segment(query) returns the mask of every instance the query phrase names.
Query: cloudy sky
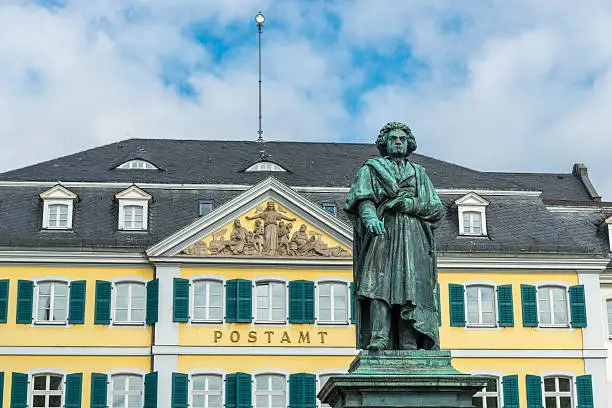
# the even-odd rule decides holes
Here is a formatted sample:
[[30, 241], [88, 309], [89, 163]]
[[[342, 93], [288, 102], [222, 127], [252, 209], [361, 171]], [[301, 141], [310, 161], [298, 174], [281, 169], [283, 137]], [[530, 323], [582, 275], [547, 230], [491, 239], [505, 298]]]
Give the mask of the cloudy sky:
[[266, 16], [263, 41], [264, 55], [264, 134], [267, 140], [370, 142], [387, 120], [405, 121], [413, 128], [420, 153], [480, 170], [569, 173], [574, 162], [585, 162], [597, 189], [612, 202], [612, 4], [609, 0], [577, 2], [566, 0], [413, 1], [401, 0], [276, 1], [268, 0], [0, 0], [0, 172], [126, 138], [255, 139], [257, 127], [257, 31], [252, 18], [260, 8]]

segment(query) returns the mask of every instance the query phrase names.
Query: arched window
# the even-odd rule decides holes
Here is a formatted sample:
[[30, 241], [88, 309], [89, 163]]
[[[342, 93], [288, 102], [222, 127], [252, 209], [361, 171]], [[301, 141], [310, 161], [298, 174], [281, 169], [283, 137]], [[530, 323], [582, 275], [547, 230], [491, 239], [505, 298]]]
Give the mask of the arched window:
[[472, 400], [474, 408], [500, 408], [500, 400], [499, 389], [500, 391], [499, 378], [497, 377], [487, 377], [487, 385], [480, 391], [474, 395]]
[[559, 326], [567, 326], [569, 323], [568, 312], [567, 289], [561, 286], [541, 286], [537, 288], [539, 321], [540, 325]]
[[202, 279], [193, 282], [193, 305], [192, 320], [197, 321], [210, 322], [215, 321], [219, 322], [223, 320], [223, 285], [222, 281]]
[[560, 408], [573, 407], [572, 378], [559, 376], [544, 377], [544, 399], [546, 408]]
[[196, 408], [223, 408], [223, 396], [222, 377], [221, 375], [207, 374], [200, 374], [191, 376], [192, 394], [191, 407]]
[[111, 376], [111, 408], [141, 408], [143, 405], [143, 388], [144, 390], [143, 376], [135, 374], [116, 374]]
[[57, 374], [36, 374], [31, 377], [33, 382], [32, 389], [32, 408], [40, 408], [63, 407], [63, 384], [64, 376]]
[[277, 374], [261, 374], [255, 376], [255, 408], [285, 408], [287, 405], [286, 390], [287, 381], [285, 375]]
[[131, 169], [142, 170], [155, 170], [159, 169], [156, 166], [149, 162], [144, 160], [138, 159], [134, 159], [136, 160], [131, 160], [127, 162], [125, 162], [118, 166], [117, 169], [128, 169], [133, 170]]
[[266, 161], [262, 161], [257, 163], [256, 163], [249, 167], [244, 171], [249, 172], [261, 172], [265, 171], [272, 172], [286, 172], [286, 170], [279, 165], [275, 163]]
[[36, 306], [35, 323], [66, 323], [68, 315], [68, 289], [69, 287], [67, 282], [53, 281], [40, 281], [36, 283]]
[[479, 285], [470, 285], [466, 287], [466, 316], [468, 325], [485, 325], [489, 326], [497, 324], [495, 301], [495, 289], [493, 286]]

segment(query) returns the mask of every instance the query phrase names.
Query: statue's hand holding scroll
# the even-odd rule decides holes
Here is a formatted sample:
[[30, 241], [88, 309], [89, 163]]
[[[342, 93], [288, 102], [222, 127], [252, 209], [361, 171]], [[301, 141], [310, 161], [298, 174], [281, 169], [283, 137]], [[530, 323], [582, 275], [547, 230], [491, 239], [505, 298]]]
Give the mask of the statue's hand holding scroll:
[[360, 203], [359, 207], [359, 211], [361, 219], [364, 225], [367, 232], [374, 235], [381, 235], [386, 232], [384, 224], [384, 221], [379, 219], [377, 215], [376, 208], [373, 202], [369, 200], [365, 200]]
[[415, 199], [411, 197], [404, 197], [398, 206], [400, 212], [407, 214], [414, 214], [415, 210]]

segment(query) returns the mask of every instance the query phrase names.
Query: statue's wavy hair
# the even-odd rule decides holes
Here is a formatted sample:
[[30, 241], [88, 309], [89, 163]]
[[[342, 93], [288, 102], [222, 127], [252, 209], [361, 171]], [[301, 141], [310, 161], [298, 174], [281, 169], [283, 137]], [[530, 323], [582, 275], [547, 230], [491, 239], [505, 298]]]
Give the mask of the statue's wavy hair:
[[389, 122], [381, 129], [378, 135], [376, 142], [377, 147], [379, 151], [382, 156], [387, 156], [387, 150], [386, 146], [389, 133], [393, 130], [403, 130], [408, 136], [408, 143], [406, 157], [408, 156], [417, 149], [416, 141], [412, 132], [408, 125], [400, 122]]

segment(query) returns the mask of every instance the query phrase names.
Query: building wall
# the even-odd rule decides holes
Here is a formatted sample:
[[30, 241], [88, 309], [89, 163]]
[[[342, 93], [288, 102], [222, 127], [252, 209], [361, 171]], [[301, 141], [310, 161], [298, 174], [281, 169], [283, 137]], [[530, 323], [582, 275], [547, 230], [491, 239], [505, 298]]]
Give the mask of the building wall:
[[608, 400], [610, 403], [610, 407], [612, 407], [612, 334], [607, 331], [608, 323], [612, 323], [607, 319], [610, 318], [606, 315], [607, 307], [606, 300], [612, 300], [612, 282], [602, 283], [601, 287], [602, 295], [602, 308], [604, 315], [604, 320], [603, 324], [606, 329], [606, 334], [608, 335], [606, 339], [606, 344], [608, 353], [607, 364]]

